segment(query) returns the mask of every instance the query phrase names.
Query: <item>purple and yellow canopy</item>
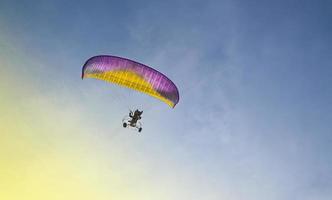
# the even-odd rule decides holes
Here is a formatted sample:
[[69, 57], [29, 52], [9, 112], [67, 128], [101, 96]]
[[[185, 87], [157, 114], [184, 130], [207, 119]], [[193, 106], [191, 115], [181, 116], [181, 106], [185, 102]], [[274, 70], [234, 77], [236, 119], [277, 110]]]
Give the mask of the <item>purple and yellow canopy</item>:
[[166, 103], [173, 108], [179, 101], [179, 93], [177, 88], [175, 84], [168, 78], [163, 74], [152, 68], [145, 65], [128, 59], [115, 56], [103, 55], [93, 57], [86, 61], [83, 67], [82, 72], [82, 78], [94, 78], [102, 80], [142, 92], [161, 100]]

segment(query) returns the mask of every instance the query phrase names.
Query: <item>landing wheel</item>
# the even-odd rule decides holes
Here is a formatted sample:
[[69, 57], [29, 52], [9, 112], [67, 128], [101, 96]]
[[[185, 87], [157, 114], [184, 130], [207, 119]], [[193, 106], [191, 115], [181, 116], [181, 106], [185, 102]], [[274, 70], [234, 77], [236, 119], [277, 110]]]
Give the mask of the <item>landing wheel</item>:
[[126, 128], [127, 127], [127, 123], [123, 123], [123, 127]]
[[140, 128], [139, 127], [138, 132], [141, 132], [142, 130], [142, 128]]

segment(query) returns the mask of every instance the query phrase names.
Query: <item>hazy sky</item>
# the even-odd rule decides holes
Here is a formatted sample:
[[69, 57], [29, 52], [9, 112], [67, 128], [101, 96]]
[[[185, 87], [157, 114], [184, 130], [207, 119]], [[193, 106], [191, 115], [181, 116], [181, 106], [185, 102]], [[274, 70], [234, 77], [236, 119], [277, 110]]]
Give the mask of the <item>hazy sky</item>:
[[[63, 1], [14, 1], [0, 0], [0, 199], [13, 200], [63, 200], [67, 199], [130, 200], [202, 200], [297, 200], [328, 200], [332, 198], [332, 64], [331, 60], [332, 50], [332, 4], [328, 1], [246, 1], [242, 0], [170, 1]], [[180, 103], [173, 109], [153, 98], [95, 80], [80, 80], [82, 64], [90, 57], [99, 54], [112, 54], [133, 59], [153, 67], [167, 75], [178, 86], [180, 93]], [[141, 135], [121, 127], [121, 119], [134, 105], [145, 109], [143, 117], [144, 127]]]

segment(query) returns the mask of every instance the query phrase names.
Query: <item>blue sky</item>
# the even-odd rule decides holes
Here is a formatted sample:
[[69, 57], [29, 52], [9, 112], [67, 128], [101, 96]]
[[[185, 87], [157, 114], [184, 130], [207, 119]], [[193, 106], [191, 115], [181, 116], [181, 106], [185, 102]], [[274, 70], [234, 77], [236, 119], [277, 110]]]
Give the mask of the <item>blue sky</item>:
[[[84, 116], [81, 120], [98, 135], [98, 140], [106, 146], [114, 144], [123, 148], [129, 148], [134, 160], [146, 160], [157, 183], [168, 186], [173, 193], [172, 199], [279, 199], [332, 199], [332, 159], [331, 155], [332, 90], [331, 39], [332, 29], [330, 25], [332, 4], [327, 1], [136, 1], [70, 1], [1, 1], [0, 2], [0, 42], [3, 61], [16, 67], [1, 68], [2, 77], [7, 72], [14, 81], [18, 72], [20, 78], [27, 79], [33, 91], [52, 100], [52, 104], [70, 109], [73, 105]], [[91, 80], [80, 81], [81, 67], [85, 60], [96, 54], [109, 54], [127, 57], [152, 66], [166, 74], [177, 84], [180, 91], [180, 103], [173, 111], [153, 99], [132, 93], [124, 94], [124, 90]], [[144, 117], [145, 127], [141, 138], [118, 128], [118, 121], [127, 111], [127, 105], [139, 105], [150, 105]], [[164, 172], [170, 179], [157, 179]], [[171, 187], [174, 182], [181, 184], [178, 188]], [[110, 146], [104, 149], [109, 152], [115, 151]], [[4, 56], [13, 54], [20, 56], [15, 58]], [[14, 65], [21, 59], [27, 63]]]

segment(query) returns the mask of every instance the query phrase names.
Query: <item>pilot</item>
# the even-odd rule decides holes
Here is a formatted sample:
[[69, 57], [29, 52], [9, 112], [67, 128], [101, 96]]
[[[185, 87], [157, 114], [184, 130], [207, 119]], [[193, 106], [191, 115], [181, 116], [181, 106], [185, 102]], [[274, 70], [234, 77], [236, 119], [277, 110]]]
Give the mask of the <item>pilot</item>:
[[142, 118], [141, 116], [143, 112], [144, 111], [139, 111], [137, 108], [134, 113], [131, 111], [130, 110], [129, 117], [131, 117], [131, 120], [129, 121], [131, 126], [135, 126], [136, 123], [138, 123], [136, 122]]

